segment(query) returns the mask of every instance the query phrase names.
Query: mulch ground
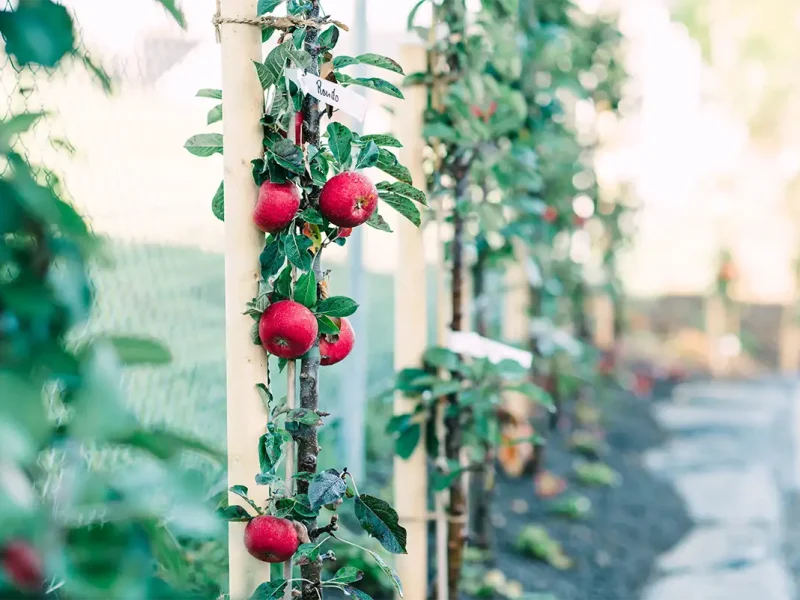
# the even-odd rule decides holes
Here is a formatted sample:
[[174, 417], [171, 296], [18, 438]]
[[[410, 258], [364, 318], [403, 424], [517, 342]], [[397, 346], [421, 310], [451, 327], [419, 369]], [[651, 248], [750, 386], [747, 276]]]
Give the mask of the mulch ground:
[[[561, 495], [580, 494], [591, 500], [591, 514], [580, 520], [570, 521], [551, 515], [553, 500], [542, 500], [535, 496], [531, 477], [516, 479], [502, 477], [499, 482], [493, 514], [496, 530], [495, 548], [496, 565], [508, 579], [520, 582], [526, 594], [551, 594], [559, 600], [636, 600], [648, 579], [657, 556], [678, 542], [692, 525], [682, 501], [668, 484], [656, 478], [642, 467], [642, 452], [664, 442], [665, 436], [652, 417], [653, 399], [642, 399], [620, 392], [603, 409], [607, 449], [601, 460], [622, 476], [617, 487], [585, 487], [575, 481], [573, 471], [576, 455], [567, 449], [567, 435], [552, 433], [548, 440], [546, 469], [568, 480], [568, 489]], [[542, 525], [559, 542], [573, 563], [572, 568], [561, 570], [520, 554], [515, 545], [519, 532], [529, 525]]]

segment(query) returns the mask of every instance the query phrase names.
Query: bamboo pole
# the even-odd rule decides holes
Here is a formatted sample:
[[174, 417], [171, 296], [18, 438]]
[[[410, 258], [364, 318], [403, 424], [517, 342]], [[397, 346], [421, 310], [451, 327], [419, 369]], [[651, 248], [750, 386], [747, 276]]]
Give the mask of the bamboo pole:
[[[395, 326], [394, 357], [396, 370], [420, 365], [427, 343], [427, 320], [426, 267], [422, 230], [415, 227], [405, 219], [401, 219], [397, 227], [400, 262], [395, 275]], [[398, 555], [396, 563], [398, 574], [404, 586], [407, 599], [422, 600], [427, 597], [427, 528], [428, 522], [426, 450], [423, 437], [409, 460], [394, 458], [395, 506], [407, 531], [407, 555]], [[406, 90], [405, 119], [398, 132], [403, 148], [401, 152], [401, 161], [409, 166], [415, 186], [424, 190], [426, 179], [422, 166], [424, 143], [422, 136], [422, 120], [426, 101], [424, 88], [419, 87]], [[426, 57], [424, 48], [414, 45], [406, 45], [401, 48], [401, 63], [407, 71], [414, 72], [425, 68]], [[396, 393], [394, 404], [394, 414], [405, 414], [414, 410], [417, 401]]]
[[[245, 304], [256, 296], [259, 277], [258, 257], [264, 244], [264, 236], [252, 223], [252, 211], [258, 192], [252, 176], [250, 160], [262, 154], [262, 132], [260, 121], [263, 110], [263, 92], [251, 61], [261, 61], [261, 34], [258, 28], [248, 25], [222, 23], [221, 32], [223, 110], [227, 116], [223, 121], [224, 145], [225, 227], [225, 281], [228, 475], [230, 485], [251, 481], [259, 469], [257, 447], [259, 437], [264, 433], [267, 415], [254, 385], [265, 380], [266, 358], [262, 349], [251, 341], [252, 319], [243, 313]], [[242, 600], [249, 597], [259, 584], [269, 579], [269, 565], [255, 559], [247, 553], [243, 543], [244, 523], [231, 523], [229, 527], [229, 590], [231, 600]], [[220, 0], [221, 15], [230, 18], [252, 18], [256, 16], [257, 0]], [[266, 488], [252, 488], [251, 497], [261, 505], [265, 502], [268, 492]], [[228, 502], [242, 504], [238, 497], [231, 494]]]

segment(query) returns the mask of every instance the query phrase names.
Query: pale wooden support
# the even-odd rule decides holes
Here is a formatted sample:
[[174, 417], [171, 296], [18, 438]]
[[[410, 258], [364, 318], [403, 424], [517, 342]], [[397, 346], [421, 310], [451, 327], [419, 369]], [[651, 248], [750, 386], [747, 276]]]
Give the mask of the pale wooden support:
[[725, 334], [726, 324], [725, 308], [722, 299], [716, 295], [712, 295], [706, 299], [705, 308], [705, 329], [708, 346], [709, 371], [714, 376], [721, 376], [725, 372], [726, 360], [720, 351], [720, 341]]
[[[514, 262], [508, 265], [505, 276], [505, 291], [502, 327], [503, 340], [510, 344], [521, 344], [525, 348], [529, 338], [530, 325], [529, 304], [529, 285], [525, 267], [527, 259], [527, 252], [523, 244], [515, 239], [514, 244]], [[506, 407], [516, 418], [520, 422], [526, 421], [530, 415], [530, 402], [526, 395], [519, 392], [506, 392], [505, 397]]]
[[[254, 298], [258, 292], [259, 268], [258, 258], [264, 244], [264, 235], [253, 225], [252, 212], [258, 193], [251, 171], [251, 160], [261, 155], [263, 131], [260, 122], [263, 110], [263, 93], [252, 61], [261, 61], [261, 32], [256, 26], [224, 23], [220, 24], [222, 61], [224, 160], [225, 214], [225, 284], [228, 478], [230, 484], [250, 484], [259, 470], [257, 441], [265, 431], [267, 415], [255, 385], [265, 381], [266, 359], [263, 349], [251, 342], [253, 320], [243, 313], [246, 303]], [[229, 591], [231, 600], [243, 600], [249, 597], [259, 584], [269, 579], [269, 565], [249, 556], [243, 544], [244, 523], [232, 523], [229, 527]], [[256, 18], [258, 0], [220, 0], [221, 16], [229, 18]], [[251, 486], [251, 498], [263, 506], [269, 491], [265, 487]], [[229, 498], [230, 504], [244, 504], [232, 493]]]
[[779, 366], [782, 373], [787, 374], [796, 374], [800, 365], [800, 327], [798, 327], [796, 314], [797, 310], [797, 305], [793, 302], [782, 309], [779, 338]]
[[609, 350], [613, 349], [615, 344], [614, 325], [614, 309], [611, 297], [607, 294], [600, 294], [592, 298], [592, 310], [594, 317], [594, 321], [593, 336], [596, 347], [602, 350]]
[[[396, 370], [420, 366], [422, 357], [427, 345], [427, 321], [426, 266], [422, 231], [404, 219], [400, 219], [395, 236], [398, 241], [400, 261], [395, 274], [394, 359]], [[427, 598], [427, 526], [428, 522], [426, 449], [423, 436], [409, 460], [394, 458], [394, 477], [395, 505], [403, 525], [407, 531], [407, 555], [397, 555], [396, 562], [397, 571], [405, 589], [405, 597], [411, 600]], [[405, 90], [406, 100], [402, 113], [404, 120], [398, 130], [398, 136], [403, 145], [401, 152], [401, 162], [409, 167], [416, 187], [425, 190], [426, 177], [422, 167], [424, 144], [422, 136], [422, 120], [426, 101], [424, 88], [416, 87]], [[425, 48], [414, 45], [405, 45], [401, 50], [401, 63], [407, 72], [424, 71], [426, 58]], [[394, 414], [405, 414], [414, 410], [418, 400], [406, 398], [401, 394], [396, 394], [394, 402]]]
[[[287, 398], [286, 409], [293, 410], [297, 407], [296, 386], [296, 360], [289, 360], [286, 367], [287, 377]], [[285, 475], [284, 479], [288, 494], [293, 493], [293, 479], [295, 472], [295, 456], [296, 450], [294, 442], [290, 441], [285, 460]], [[283, 577], [288, 581], [292, 579], [293, 567], [293, 559], [291, 558], [283, 563]], [[292, 600], [293, 596], [293, 585], [288, 585], [284, 594], [284, 600]]]

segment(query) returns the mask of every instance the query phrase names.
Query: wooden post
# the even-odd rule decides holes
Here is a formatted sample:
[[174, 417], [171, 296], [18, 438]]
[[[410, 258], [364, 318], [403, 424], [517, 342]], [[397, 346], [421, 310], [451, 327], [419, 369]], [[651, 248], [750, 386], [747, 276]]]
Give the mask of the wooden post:
[[[400, 219], [397, 228], [400, 261], [395, 276], [395, 325], [394, 358], [396, 370], [419, 366], [427, 344], [427, 315], [426, 266], [422, 230], [404, 219]], [[407, 555], [397, 555], [396, 564], [398, 573], [405, 589], [405, 598], [422, 600], [427, 597], [427, 528], [428, 522], [426, 450], [423, 437], [409, 460], [394, 458], [395, 505], [402, 523], [407, 530]], [[407, 116], [398, 132], [403, 147], [400, 161], [409, 166], [415, 186], [424, 190], [426, 181], [421, 158], [423, 153], [422, 120], [426, 101], [424, 88], [418, 86], [405, 91], [406, 99], [403, 114]], [[401, 49], [401, 63], [406, 71], [414, 72], [425, 69], [426, 54], [423, 46], [407, 45]], [[394, 414], [403, 414], [413, 411], [418, 401], [396, 394], [394, 402]]]
[[602, 350], [609, 350], [613, 349], [615, 343], [614, 320], [614, 308], [610, 295], [603, 293], [596, 296], [592, 299], [592, 307], [594, 315], [594, 325], [593, 332], [595, 345]]
[[[253, 225], [252, 212], [258, 193], [251, 171], [251, 160], [262, 155], [262, 129], [260, 122], [263, 110], [263, 92], [251, 61], [261, 61], [261, 33], [257, 26], [221, 23], [223, 111], [227, 115], [223, 122], [224, 148], [225, 223], [225, 283], [228, 477], [230, 484], [249, 484], [259, 471], [257, 446], [259, 437], [264, 433], [267, 414], [254, 385], [265, 382], [266, 358], [263, 350], [251, 341], [253, 319], [243, 314], [245, 304], [256, 296], [260, 277], [258, 259], [264, 244], [264, 235]], [[249, 597], [259, 584], [269, 579], [269, 565], [250, 557], [243, 544], [244, 523], [232, 523], [229, 527], [229, 590], [231, 600], [243, 600]], [[257, 0], [220, 0], [221, 15], [228, 18], [255, 18]], [[263, 505], [269, 491], [264, 487], [251, 486], [251, 498]], [[243, 504], [238, 497], [231, 494], [228, 502]]]
[[[507, 267], [505, 279], [506, 288], [502, 324], [502, 333], [504, 341], [511, 344], [520, 343], [524, 345], [528, 342], [530, 326], [529, 303], [529, 285], [525, 267], [527, 255], [524, 245], [516, 239], [514, 245], [514, 262]], [[519, 422], [527, 421], [530, 416], [530, 402], [526, 396], [519, 392], [506, 392], [505, 397], [506, 406]]]
[[788, 375], [797, 373], [800, 363], [800, 329], [797, 324], [796, 315], [797, 308], [794, 300], [790, 303], [782, 308], [779, 339], [779, 366], [782, 373]]
[[707, 298], [705, 308], [706, 312], [705, 319], [705, 328], [708, 345], [709, 369], [712, 376], [720, 376], [724, 373], [725, 367], [725, 360], [720, 351], [720, 342], [725, 333], [725, 309], [721, 298], [716, 295], [712, 295]]

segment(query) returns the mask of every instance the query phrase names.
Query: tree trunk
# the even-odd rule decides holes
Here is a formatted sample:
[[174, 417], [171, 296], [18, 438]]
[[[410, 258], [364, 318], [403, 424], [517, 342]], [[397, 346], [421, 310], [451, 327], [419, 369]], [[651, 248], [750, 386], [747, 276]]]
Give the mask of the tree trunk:
[[[463, 475], [458, 475], [451, 484], [449, 489], [450, 495], [448, 510], [449, 521], [448, 528], [448, 572], [449, 600], [457, 600], [462, 567], [464, 543], [464, 522], [466, 515], [467, 499]], [[463, 246], [464, 224], [460, 211], [460, 203], [466, 195], [469, 182], [468, 169], [464, 169], [458, 176], [455, 193], [456, 204], [453, 216], [454, 236], [452, 246], [452, 287], [451, 294], [452, 316], [451, 330], [456, 331], [463, 331]], [[445, 448], [446, 457], [451, 464], [458, 464], [463, 443], [462, 432], [462, 415], [457, 406], [458, 398], [454, 395], [448, 399], [454, 409], [445, 417], [445, 429], [446, 433]]]
[[[310, 410], [317, 410], [319, 405], [319, 376], [320, 359], [318, 349], [320, 342], [316, 341], [310, 353], [310, 357], [301, 361], [300, 380], [300, 407]], [[297, 441], [297, 470], [312, 473], [317, 471], [317, 459], [319, 451], [317, 427], [305, 427]], [[319, 102], [312, 96], [307, 94], [303, 101], [303, 142], [318, 146], [320, 137], [320, 111]], [[301, 596], [302, 600], [320, 600], [321, 561], [313, 561], [301, 567], [302, 579]], [[317, 44], [319, 29], [308, 27], [306, 33], [304, 45], [311, 58], [308, 72], [319, 76], [318, 56], [320, 48]], [[322, 283], [321, 249], [313, 264], [313, 270], [318, 283]], [[319, 0], [313, 0], [308, 16], [311, 20], [320, 17]], [[298, 479], [297, 485], [298, 493], [308, 493], [309, 483]], [[310, 199], [312, 205], [318, 205], [319, 190], [315, 187]], [[316, 529], [316, 520], [312, 519], [305, 524], [309, 531]]]

